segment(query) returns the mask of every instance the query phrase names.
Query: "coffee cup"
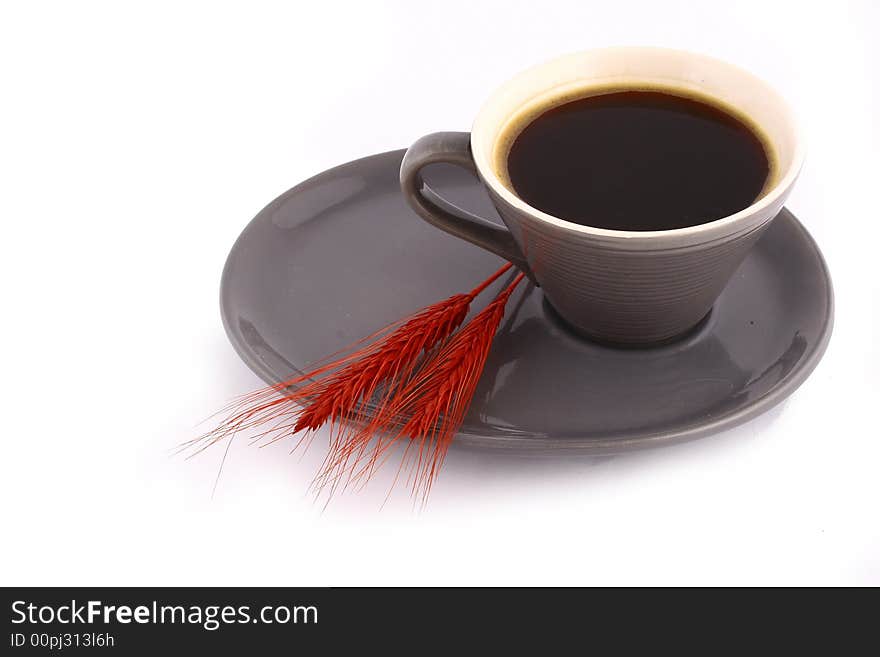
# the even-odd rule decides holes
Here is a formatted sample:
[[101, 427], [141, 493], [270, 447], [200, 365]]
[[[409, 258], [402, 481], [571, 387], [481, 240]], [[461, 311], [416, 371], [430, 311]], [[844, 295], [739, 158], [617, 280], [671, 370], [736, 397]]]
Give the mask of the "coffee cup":
[[[404, 196], [419, 216], [435, 226], [510, 261], [540, 287], [550, 305], [569, 326], [587, 338], [622, 345], [651, 346], [684, 336], [706, 316], [740, 263], [783, 206], [797, 178], [804, 158], [804, 144], [793, 113], [779, 94], [757, 77], [735, 66], [704, 55], [661, 48], [622, 47], [590, 50], [561, 57], [521, 72], [491, 94], [478, 113], [470, 132], [439, 132], [422, 137], [408, 149], [401, 165], [400, 180]], [[526, 203], [510, 185], [498, 152], [512, 122], [531, 106], [546, 103], [548, 98], [585, 96], [609, 89], [673, 88], [696, 97], [711, 98], [743, 115], [760, 130], [772, 158], [772, 171], [763, 192], [746, 208], [704, 223], [666, 230], [617, 230], [571, 222]], [[504, 225], [475, 215], [446, 201], [430, 188], [422, 174], [423, 168], [433, 163], [450, 163], [470, 170], [484, 186]]]

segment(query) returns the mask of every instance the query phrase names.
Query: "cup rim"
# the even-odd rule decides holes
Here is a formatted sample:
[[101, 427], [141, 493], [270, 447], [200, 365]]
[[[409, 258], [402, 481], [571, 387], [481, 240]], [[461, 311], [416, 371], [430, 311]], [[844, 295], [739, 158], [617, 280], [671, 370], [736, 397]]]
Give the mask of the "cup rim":
[[662, 237], [690, 242], [702, 238], [710, 239], [716, 235], [729, 233], [739, 225], [777, 204], [781, 207], [784, 198], [800, 173], [806, 153], [806, 147], [801, 123], [792, 108], [778, 92], [764, 80], [743, 68], [712, 56], [680, 49], [645, 46], [612, 46], [584, 50], [548, 60], [533, 66], [510, 79], [504, 84], [510, 84], [524, 74], [566, 59], [600, 53], [633, 55], [639, 53], [649, 56], [658, 54], [684, 56], [715, 66], [725, 67], [750, 80], [773, 97], [775, 102], [785, 109], [794, 137], [794, 149], [790, 163], [767, 192], [750, 205], [735, 213], [706, 223], [674, 229], [647, 231], [632, 231], [601, 228], [575, 223], [552, 215], [530, 205], [520, 198], [502, 182], [492, 166], [491, 158], [481, 149], [473, 149], [473, 136], [491, 126], [484, 124], [485, 111], [505, 85], [499, 87], [491, 93], [480, 109], [473, 124], [471, 142], [475, 164], [485, 184], [506, 202], [521, 212], [566, 230], [607, 239], [631, 241], [654, 241]]

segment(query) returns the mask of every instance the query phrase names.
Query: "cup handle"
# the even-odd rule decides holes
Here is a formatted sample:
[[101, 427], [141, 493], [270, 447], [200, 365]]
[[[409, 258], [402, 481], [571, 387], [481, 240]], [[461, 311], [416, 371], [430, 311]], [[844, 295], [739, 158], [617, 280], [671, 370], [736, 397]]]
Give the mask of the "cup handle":
[[420, 171], [426, 166], [435, 163], [448, 163], [460, 166], [477, 176], [477, 170], [470, 150], [470, 134], [466, 132], [439, 132], [424, 136], [412, 144], [405, 154], [400, 167], [400, 185], [406, 199], [412, 208], [427, 222], [448, 233], [472, 243], [509, 261], [534, 281], [534, 277], [518, 246], [507, 228], [459, 208], [441, 197], [424, 182]]

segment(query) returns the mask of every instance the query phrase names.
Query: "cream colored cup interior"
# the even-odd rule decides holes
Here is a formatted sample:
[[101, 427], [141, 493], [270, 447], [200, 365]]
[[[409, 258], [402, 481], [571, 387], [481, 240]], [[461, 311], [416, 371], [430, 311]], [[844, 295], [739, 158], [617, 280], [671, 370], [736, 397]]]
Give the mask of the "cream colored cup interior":
[[794, 116], [786, 103], [771, 87], [755, 76], [735, 66], [707, 56], [681, 51], [656, 48], [608, 48], [572, 54], [535, 66], [514, 77], [495, 91], [480, 110], [472, 130], [471, 145], [475, 161], [486, 183], [513, 204], [538, 215], [544, 214], [524, 204], [510, 189], [505, 163], [510, 144], [521, 128], [548, 108], [575, 98], [622, 88], [666, 91], [713, 103], [727, 110], [752, 128], [766, 145], [771, 166], [771, 177], [762, 195], [753, 205], [761, 204], [773, 195], [774, 189], [787, 187], [797, 174], [803, 160], [803, 145]]

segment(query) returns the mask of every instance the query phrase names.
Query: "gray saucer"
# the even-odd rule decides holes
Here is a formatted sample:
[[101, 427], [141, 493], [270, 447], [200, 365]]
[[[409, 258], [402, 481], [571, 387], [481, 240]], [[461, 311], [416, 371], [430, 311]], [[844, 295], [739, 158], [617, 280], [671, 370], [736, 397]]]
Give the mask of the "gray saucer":
[[[741, 423], [769, 409], [793, 392], [808, 376], [824, 353], [831, 332], [833, 311], [832, 286], [822, 256], [809, 234], [790, 212], [783, 210], [738, 270], [708, 317], [688, 337], [668, 346], [628, 351], [584, 341], [567, 330], [535, 288], [522, 286], [511, 299], [479, 387], [455, 444], [523, 450], [610, 453], [694, 439]], [[398, 172], [403, 150], [363, 158], [325, 172], [293, 188], [265, 207], [241, 234], [228, 257], [221, 284], [221, 314], [231, 342], [249, 367], [269, 383], [288, 378], [305, 366], [410, 313], [453, 294], [468, 291], [503, 264], [498, 258], [430, 227], [409, 209], [399, 191]], [[426, 172], [430, 184], [450, 200], [481, 215], [497, 217], [485, 193], [468, 174], [451, 167], [439, 166]], [[478, 310], [492, 295], [485, 292], [474, 306]]]

